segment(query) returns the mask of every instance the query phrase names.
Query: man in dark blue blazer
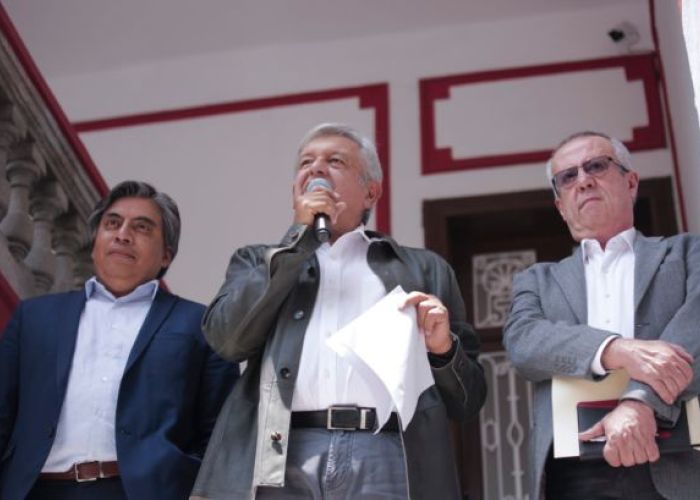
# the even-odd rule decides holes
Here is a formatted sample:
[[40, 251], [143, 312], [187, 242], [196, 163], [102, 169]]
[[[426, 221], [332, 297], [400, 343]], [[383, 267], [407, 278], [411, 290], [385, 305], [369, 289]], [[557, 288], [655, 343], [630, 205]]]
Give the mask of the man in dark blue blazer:
[[169, 499], [188, 498], [217, 415], [238, 374], [238, 366], [220, 360], [207, 345], [199, 329], [204, 307], [171, 294], [157, 285], [178, 251], [180, 220], [177, 206], [169, 196], [142, 182], [126, 181], [118, 185], [96, 207], [89, 220], [93, 241], [92, 255], [96, 276], [87, 281], [84, 290], [35, 298], [20, 302], [0, 342], [0, 500]]

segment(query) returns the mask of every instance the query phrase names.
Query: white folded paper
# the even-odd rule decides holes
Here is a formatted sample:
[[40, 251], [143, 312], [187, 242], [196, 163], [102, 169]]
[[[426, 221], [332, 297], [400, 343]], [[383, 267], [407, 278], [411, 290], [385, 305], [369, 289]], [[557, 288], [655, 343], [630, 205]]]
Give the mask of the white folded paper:
[[377, 404], [376, 408], [379, 428], [385, 424], [394, 408], [398, 412], [404, 431], [413, 417], [419, 396], [426, 389], [434, 384], [434, 380], [427, 356], [424, 334], [417, 328], [415, 306], [399, 310], [407, 295], [400, 285], [390, 292], [381, 300], [364, 313], [326, 340], [328, 346], [349, 362], [358, 373], [367, 383]]

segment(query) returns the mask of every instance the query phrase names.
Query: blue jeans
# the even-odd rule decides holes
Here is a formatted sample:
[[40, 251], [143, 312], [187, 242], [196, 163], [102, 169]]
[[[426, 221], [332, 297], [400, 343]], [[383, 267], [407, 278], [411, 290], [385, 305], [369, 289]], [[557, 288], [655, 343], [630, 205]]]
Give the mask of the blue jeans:
[[331, 431], [324, 429], [299, 429], [291, 429], [284, 488], [258, 487], [256, 496], [257, 500], [288, 500], [303, 499], [326, 500], [402, 500], [408, 498], [408, 491], [403, 449], [398, 432], [381, 432], [377, 435], [362, 431]]

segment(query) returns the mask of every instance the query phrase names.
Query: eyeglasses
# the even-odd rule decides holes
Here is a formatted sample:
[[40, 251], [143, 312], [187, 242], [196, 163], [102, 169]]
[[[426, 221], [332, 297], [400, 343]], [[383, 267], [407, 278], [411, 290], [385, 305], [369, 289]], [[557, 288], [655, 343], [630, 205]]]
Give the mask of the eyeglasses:
[[601, 177], [607, 172], [611, 164], [617, 165], [623, 173], [629, 172], [628, 168], [621, 164], [611, 157], [607, 156], [599, 156], [591, 159], [585, 162], [580, 166], [574, 166], [558, 172], [552, 177], [552, 184], [556, 193], [561, 190], [571, 188], [575, 183], [579, 176], [579, 169], [583, 170], [585, 174], [595, 177]]

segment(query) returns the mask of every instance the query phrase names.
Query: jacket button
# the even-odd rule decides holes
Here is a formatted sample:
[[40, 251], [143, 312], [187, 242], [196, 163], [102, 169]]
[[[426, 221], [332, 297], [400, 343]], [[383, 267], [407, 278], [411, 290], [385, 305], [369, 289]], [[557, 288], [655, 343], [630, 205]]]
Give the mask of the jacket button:
[[293, 318], [296, 320], [301, 320], [303, 317], [304, 319], [304, 311], [302, 310], [298, 310], [293, 314]]
[[288, 368], [285, 367], [280, 370], [280, 376], [284, 379], [289, 379], [291, 375], [291, 372], [289, 368]]
[[272, 441], [277, 442], [281, 441], [282, 437], [282, 435], [278, 432], [272, 432], [270, 437]]

